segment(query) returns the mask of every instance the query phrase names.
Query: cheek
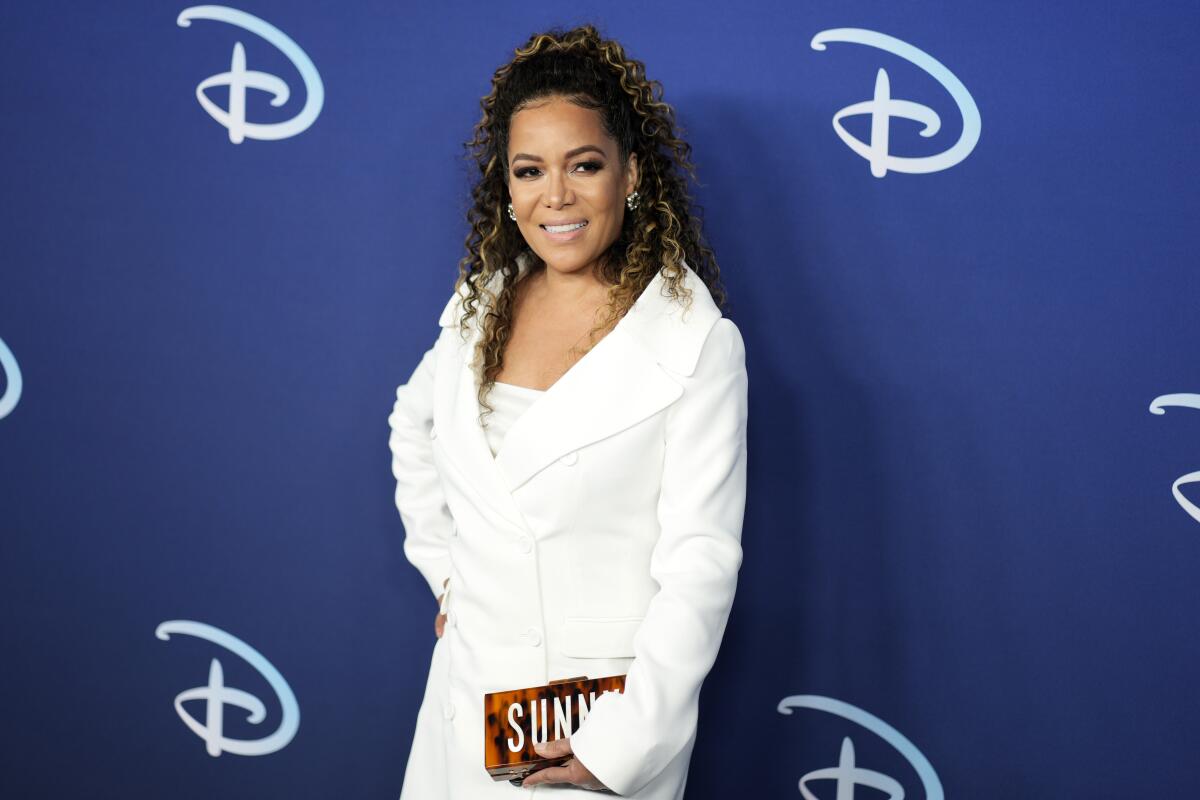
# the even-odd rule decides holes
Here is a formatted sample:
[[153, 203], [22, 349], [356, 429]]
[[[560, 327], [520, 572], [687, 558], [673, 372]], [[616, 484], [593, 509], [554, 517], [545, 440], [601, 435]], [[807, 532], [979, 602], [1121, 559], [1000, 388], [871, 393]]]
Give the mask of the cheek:
[[605, 225], [614, 226], [619, 224], [621, 216], [621, 210], [619, 204], [624, 199], [607, 190], [595, 192], [589, 199], [595, 217], [602, 219]]

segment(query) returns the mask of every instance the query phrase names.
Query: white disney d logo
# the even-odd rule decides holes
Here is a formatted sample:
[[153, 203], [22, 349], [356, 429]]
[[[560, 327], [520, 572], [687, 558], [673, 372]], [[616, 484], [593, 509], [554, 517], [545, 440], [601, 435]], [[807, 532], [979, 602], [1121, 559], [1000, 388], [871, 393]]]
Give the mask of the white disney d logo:
[[[1159, 396], [1152, 401], [1149, 408], [1150, 413], [1163, 416], [1165, 407], [1182, 407], [1200, 410], [1200, 394], [1177, 393]], [[1200, 508], [1183, 495], [1180, 487], [1187, 484], [1200, 483], [1200, 470], [1179, 477], [1172, 485], [1172, 493], [1179, 505], [1196, 521], [1200, 523]]]
[[[299, 709], [295, 696], [278, 670], [253, 648], [230, 634], [206, 624], [187, 620], [175, 620], [161, 623], [156, 630], [156, 637], [166, 642], [171, 634], [187, 635], [212, 642], [242, 658], [263, 676], [274, 691], [282, 708], [282, 720], [277, 730], [269, 736], [256, 740], [229, 739], [223, 736], [223, 722], [224, 706], [230, 705], [247, 711], [247, 721], [253, 724], [261, 723], [266, 718], [266, 707], [260, 699], [246, 692], [225, 686], [221, 664], [215, 657], [211, 662], [208, 685], [186, 690], [175, 697], [175, 710], [186, 725], [206, 742], [208, 754], [215, 757], [224, 752], [249, 756], [267, 755], [283, 748], [292, 740], [299, 726]], [[183, 704], [190, 700], [206, 701], [205, 723], [201, 723], [186, 711]]]
[[4, 375], [6, 383], [5, 391], [0, 397], [0, 420], [9, 415], [15, 408], [20, 398], [22, 390], [22, 376], [17, 362], [10, 349], [0, 339], [0, 371]]
[[[902, 157], [889, 154], [889, 119], [895, 117], [921, 122], [926, 126], [918, 133], [925, 138], [934, 136], [940, 129], [940, 118], [931, 108], [910, 101], [893, 99], [890, 94], [890, 83], [887, 71], [880, 67], [877, 73], [873, 99], [853, 104], [838, 111], [833, 118], [834, 129], [843, 142], [859, 155], [870, 162], [872, 175], [882, 179], [888, 170], [907, 173], [927, 173], [948, 169], [963, 160], [974, 148], [979, 138], [981, 127], [980, 115], [974, 100], [961, 82], [940, 62], [917, 48], [891, 36], [863, 29], [843, 28], [823, 31], [814, 36], [810, 44], [814, 50], [825, 51], [827, 42], [842, 42], [862, 44], [892, 53], [918, 66], [940, 83], [953, 98], [963, 119], [963, 130], [958, 140], [953, 146], [939, 154], [926, 157]], [[841, 118], [868, 113], [871, 117], [871, 140], [868, 144], [852, 136], [841, 124]]]
[[[323, 83], [313, 63], [305, 53], [291, 38], [269, 23], [248, 13], [227, 7], [206, 5], [187, 8], [177, 17], [177, 25], [189, 28], [193, 19], [206, 19], [235, 25], [259, 36], [280, 50], [296, 67], [305, 83], [306, 103], [297, 115], [284, 122], [269, 124], [250, 123], [245, 120], [245, 95], [247, 87], [272, 93], [271, 105], [278, 107], [286, 103], [291, 95], [287, 84], [277, 76], [257, 71], [246, 71], [245, 51], [241, 42], [235, 43], [229, 72], [216, 74], [202, 81], [196, 88], [196, 95], [200, 103], [213, 119], [228, 129], [230, 141], [238, 145], [246, 137], [262, 140], [277, 140], [297, 135], [310, 127], [322, 110], [324, 95]], [[204, 90], [216, 86], [229, 86], [229, 110], [223, 110], [209, 99]]]
[[[836, 699], [813, 695], [799, 695], [783, 698], [776, 708], [781, 714], [792, 715], [792, 708], [807, 708], [829, 713], [850, 721], [877, 735], [897, 750], [913, 767], [921, 781], [925, 800], [944, 800], [944, 793], [938, 777], [932, 766], [924, 756], [908, 739], [887, 723], [862, 709]], [[814, 780], [827, 779], [837, 781], [836, 796], [840, 800], [854, 800], [854, 787], [862, 785], [887, 793], [890, 800], [901, 800], [907, 796], [900, 783], [888, 775], [855, 766], [853, 743], [849, 737], [844, 737], [838, 765], [810, 772], [800, 778], [799, 789], [805, 800], [818, 800], [807, 787], [807, 783]]]

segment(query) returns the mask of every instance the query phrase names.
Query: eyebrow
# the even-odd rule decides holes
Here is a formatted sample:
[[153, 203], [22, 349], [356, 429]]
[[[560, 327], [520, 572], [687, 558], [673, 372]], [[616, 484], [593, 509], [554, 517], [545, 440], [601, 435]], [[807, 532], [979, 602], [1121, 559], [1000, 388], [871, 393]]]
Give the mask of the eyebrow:
[[[607, 155], [599, 146], [588, 144], [569, 151], [565, 154], [565, 158], [570, 158], [585, 152], [594, 151], [603, 155]], [[512, 163], [523, 159], [538, 162], [544, 160], [534, 155], [523, 153], [518, 153], [511, 159]]]

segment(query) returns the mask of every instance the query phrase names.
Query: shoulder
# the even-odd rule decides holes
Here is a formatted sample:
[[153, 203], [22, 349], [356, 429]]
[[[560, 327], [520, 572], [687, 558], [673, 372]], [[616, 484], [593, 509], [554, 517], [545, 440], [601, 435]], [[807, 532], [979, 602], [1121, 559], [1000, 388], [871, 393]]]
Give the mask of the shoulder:
[[705, 366], [711, 365], [723, 371], [744, 369], [745, 361], [745, 345], [740, 329], [729, 317], [722, 317], [712, 326], [701, 353], [701, 360]]

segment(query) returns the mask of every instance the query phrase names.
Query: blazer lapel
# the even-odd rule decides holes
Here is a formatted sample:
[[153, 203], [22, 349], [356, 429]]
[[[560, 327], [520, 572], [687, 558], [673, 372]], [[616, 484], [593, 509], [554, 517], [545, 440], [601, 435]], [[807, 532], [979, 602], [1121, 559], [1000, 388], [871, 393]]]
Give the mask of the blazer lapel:
[[[679, 306], [663, 293], [664, 280], [660, 270], [617, 325], [526, 409], [507, 432], [500, 451], [493, 457], [478, 419], [477, 383], [470, 362], [481, 332], [474, 320], [469, 338], [461, 346], [459, 366], [445, 390], [453, 393], [453, 454], [462, 454], [463, 471], [505, 497], [499, 501], [508, 516], [521, 519], [511, 494], [541, 470], [568, 453], [630, 427], [670, 405], [682, 395], [683, 387], [670, 373], [692, 375], [707, 333], [721, 316], [702, 280], [684, 263], [685, 285], [692, 290], [692, 305], [684, 319]], [[459, 311], [457, 294], [447, 305], [440, 320], [442, 325], [455, 324]], [[524, 275], [529, 265], [524, 257], [518, 257], [519, 275]]]
[[466, 293], [465, 287], [453, 295], [443, 311], [439, 323], [443, 327], [453, 327], [454, 355], [444, 363], [451, 368], [438, 370], [435, 385], [435, 426], [443, 440], [445, 456], [455, 467], [466, 484], [501, 517], [508, 519], [519, 531], [528, 529], [521, 513], [507, 487], [501, 480], [483, 429], [479, 423], [478, 388], [474, 371], [470, 365], [480, 334], [478, 318], [471, 320], [467, 338], [463, 341], [457, 329], [461, 299]]
[[566, 454], [632, 426], [674, 402], [683, 392], [682, 386], [666, 375], [653, 358], [619, 323], [565, 373], [516, 420], [508, 431], [494, 463], [510, 493], [514, 491], [539, 471]]

